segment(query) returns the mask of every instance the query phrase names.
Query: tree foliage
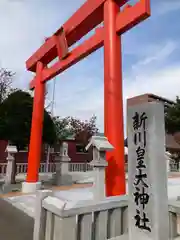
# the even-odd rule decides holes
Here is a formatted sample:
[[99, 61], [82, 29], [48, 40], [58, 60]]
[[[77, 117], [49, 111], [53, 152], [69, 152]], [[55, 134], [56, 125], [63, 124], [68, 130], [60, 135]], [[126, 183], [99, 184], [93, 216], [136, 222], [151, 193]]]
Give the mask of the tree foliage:
[[[0, 71], [0, 139], [11, 141], [12, 143], [17, 145], [19, 149], [20, 149], [29, 144], [31, 124], [32, 113], [33, 107], [33, 99], [31, 95], [27, 92], [11, 88], [14, 76], [14, 72], [1, 68]], [[51, 145], [55, 142], [57, 138], [63, 140], [73, 135], [76, 139], [78, 141], [84, 144], [86, 144], [92, 135], [98, 132], [96, 125], [96, 117], [92, 116], [89, 120], [83, 121], [79, 119], [72, 117], [68, 117], [62, 118], [56, 117], [52, 118], [45, 108], [44, 113], [44, 121], [43, 138], [43, 142], [47, 143]]]
[[8, 95], [12, 93], [15, 89], [12, 88], [12, 86], [13, 78], [15, 74], [11, 71], [7, 70], [3, 68], [1, 68], [0, 71], [0, 105], [8, 96]]
[[64, 140], [73, 135], [73, 133], [70, 123], [70, 117], [61, 118], [57, 116], [53, 118], [54, 123], [55, 125], [57, 138], [60, 140]]
[[169, 107], [166, 107], [165, 110], [165, 124], [166, 132], [169, 133], [174, 134], [176, 132], [180, 132], [180, 98], [178, 97], [176, 97], [176, 99], [175, 104]]
[[83, 120], [76, 119], [72, 117], [70, 119], [70, 123], [75, 136], [76, 140], [84, 144], [87, 144], [90, 137], [98, 132], [98, 128], [96, 126], [96, 116], [93, 115], [89, 120], [81, 121]]
[[58, 118], [56, 117], [54, 120], [56, 126], [56, 130], [58, 138], [61, 140], [63, 140], [67, 138], [68, 137], [73, 135], [77, 141], [82, 143], [86, 145], [90, 137], [98, 132], [98, 128], [96, 126], [96, 116], [93, 116], [88, 120], [83, 121], [74, 117]]
[[[29, 144], [30, 135], [31, 123], [33, 104], [33, 99], [29, 93], [19, 90], [17, 90], [9, 95], [0, 105], [0, 139], [6, 140], [10, 141], [18, 147], [18, 149], [22, 149]], [[56, 141], [56, 135], [54, 123], [51, 117], [47, 111], [44, 111], [44, 122], [43, 137], [43, 141], [51, 145]]]

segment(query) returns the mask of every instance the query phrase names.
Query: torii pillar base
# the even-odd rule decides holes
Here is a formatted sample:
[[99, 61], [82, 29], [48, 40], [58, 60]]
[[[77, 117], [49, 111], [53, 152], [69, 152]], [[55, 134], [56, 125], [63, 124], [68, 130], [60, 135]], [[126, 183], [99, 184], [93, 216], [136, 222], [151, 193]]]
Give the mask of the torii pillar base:
[[42, 187], [41, 182], [23, 182], [22, 185], [22, 193], [33, 193], [39, 190], [41, 190], [41, 185]]

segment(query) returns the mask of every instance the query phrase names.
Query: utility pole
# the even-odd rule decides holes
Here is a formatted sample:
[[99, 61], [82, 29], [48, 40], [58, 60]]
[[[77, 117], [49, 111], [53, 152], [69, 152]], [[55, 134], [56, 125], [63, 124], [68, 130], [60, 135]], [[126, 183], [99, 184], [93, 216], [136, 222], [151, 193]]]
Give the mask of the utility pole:
[[[51, 105], [51, 116], [53, 119], [54, 113], [54, 104], [55, 96], [55, 92], [56, 78], [55, 78], [53, 82], [53, 93]], [[50, 159], [51, 147], [49, 144], [48, 149], [46, 163], [46, 171], [48, 174], [49, 161]]]

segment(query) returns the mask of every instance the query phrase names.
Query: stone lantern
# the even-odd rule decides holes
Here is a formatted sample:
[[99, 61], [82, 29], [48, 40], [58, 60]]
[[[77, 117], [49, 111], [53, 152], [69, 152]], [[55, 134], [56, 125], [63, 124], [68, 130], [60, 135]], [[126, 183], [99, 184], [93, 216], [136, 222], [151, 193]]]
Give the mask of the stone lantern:
[[56, 166], [56, 173], [54, 174], [53, 179], [54, 184], [59, 185], [71, 185], [72, 183], [72, 178], [70, 174], [69, 173], [69, 163], [71, 160], [68, 155], [68, 143], [64, 142], [63, 142], [60, 149], [60, 153], [55, 156]]
[[15, 158], [15, 153], [17, 153], [17, 147], [12, 145], [8, 145], [6, 148], [6, 151], [8, 155], [6, 159], [7, 161], [7, 167], [6, 171], [5, 184], [11, 184], [13, 179], [13, 167], [15, 163], [14, 164]]
[[95, 174], [95, 179], [93, 187], [94, 200], [100, 200], [106, 197], [105, 188], [105, 169], [108, 164], [106, 160], [106, 152], [111, 151], [115, 148], [111, 145], [106, 137], [97, 136], [93, 136], [90, 141], [88, 145], [86, 146], [86, 150], [88, 150], [91, 146], [93, 149], [93, 159], [90, 163], [91, 166], [93, 166]]

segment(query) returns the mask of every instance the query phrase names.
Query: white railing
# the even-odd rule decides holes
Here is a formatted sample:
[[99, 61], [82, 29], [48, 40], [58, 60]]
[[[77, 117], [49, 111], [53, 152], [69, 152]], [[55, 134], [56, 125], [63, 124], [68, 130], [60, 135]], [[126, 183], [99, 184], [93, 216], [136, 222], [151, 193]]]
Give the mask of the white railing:
[[128, 229], [127, 216], [127, 208], [128, 204], [126, 196], [116, 197], [109, 198], [101, 201], [85, 201], [80, 203], [74, 207], [69, 206], [67, 202], [61, 200], [54, 196], [52, 192], [48, 191], [43, 191], [40, 193], [39, 191], [36, 201], [35, 217], [34, 234], [33, 240], [44, 240], [46, 239], [51, 240], [55, 239], [64, 240], [104, 240], [113, 238], [121, 236], [127, 233]]
[[7, 164], [5, 163], [0, 163], [0, 175], [5, 175], [6, 173]]
[[82, 172], [93, 171], [93, 166], [92, 166], [88, 163], [69, 163], [69, 171], [72, 172]]
[[[46, 168], [46, 163], [41, 163], [40, 166], [39, 171], [40, 173], [44, 173], [49, 172], [47, 173], [52, 173], [56, 171], [56, 165], [59, 163], [49, 163], [48, 166], [48, 172]], [[25, 174], [27, 173], [28, 165], [27, 163], [16, 163], [16, 174]], [[0, 175], [5, 175], [6, 173], [7, 163], [0, 163]]]
[[17, 165], [16, 163], [17, 169], [16, 173], [19, 174], [27, 173], [28, 164], [26, 163], [17, 163]]
[[41, 163], [40, 166], [39, 172], [42, 173], [47, 173], [45, 172], [49, 173], [53, 173], [56, 172], [56, 166], [61, 163], [50, 163], [49, 162], [48, 167], [47, 169], [47, 164], [45, 163]]
[[[72, 172], [82, 172], [93, 171], [93, 167], [88, 163], [69, 163], [69, 171]], [[46, 163], [41, 163], [40, 165], [39, 172], [42, 173], [52, 173], [56, 172], [56, 168], [57, 164], [61, 164], [59, 163], [49, 163], [48, 166], [48, 170], [46, 167]], [[28, 163], [16, 163], [17, 169], [16, 173], [19, 174], [23, 174], [27, 173]], [[6, 173], [7, 163], [0, 163], [0, 175], [5, 175]]]
[[180, 235], [180, 231], [179, 227], [180, 221], [180, 201], [179, 201], [180, 199], [176, 200], [178, 201], [170, 201], [169, 204], [169, 238], [170, 240], [173, 239], [179, 239]]

